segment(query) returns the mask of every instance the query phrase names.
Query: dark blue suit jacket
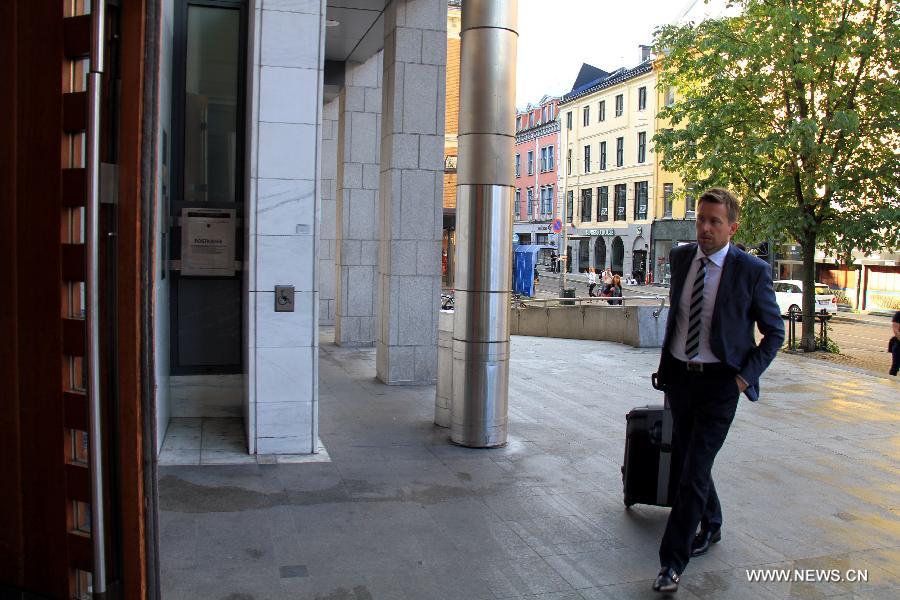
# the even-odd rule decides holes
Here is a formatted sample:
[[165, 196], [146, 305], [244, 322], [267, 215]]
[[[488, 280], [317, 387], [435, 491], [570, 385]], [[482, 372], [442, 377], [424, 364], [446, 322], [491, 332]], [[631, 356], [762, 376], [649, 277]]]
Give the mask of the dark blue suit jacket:
[[[774, 358], [784, 340], [784, 326], [774, 294], [770, 267], [766, 262], [731, 245], [724, 261], [712, 318], [709, 343], [713, 354], [722, 362], [734, 369], [748, 384], [745, 394], [754, 402], [759, 398], [759, 378]], [[674, 248], [670, 255], [671, 274], [670, 305], [657, 382], [664, 389], [671, 376], [674, 359], [668, 351], [668, 346], [674, 335], [679, 303], [684, 287], [684, 281], [698, 246], [693, 243]], [[754, 326], [758, 326], [763, 337], [757, 347], [754, 336]]]

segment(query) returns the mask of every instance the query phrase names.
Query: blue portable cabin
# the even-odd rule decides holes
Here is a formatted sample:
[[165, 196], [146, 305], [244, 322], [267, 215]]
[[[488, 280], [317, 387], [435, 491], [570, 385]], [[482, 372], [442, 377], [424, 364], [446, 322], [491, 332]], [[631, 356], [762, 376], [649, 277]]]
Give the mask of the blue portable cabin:
[[517, 293], [532, 297], [535, 295], [534, 282], [534, 270], [536, 266], [541, 246], [535, 245], [515, 245], [514, 250], [513, 279], [513, 291]]

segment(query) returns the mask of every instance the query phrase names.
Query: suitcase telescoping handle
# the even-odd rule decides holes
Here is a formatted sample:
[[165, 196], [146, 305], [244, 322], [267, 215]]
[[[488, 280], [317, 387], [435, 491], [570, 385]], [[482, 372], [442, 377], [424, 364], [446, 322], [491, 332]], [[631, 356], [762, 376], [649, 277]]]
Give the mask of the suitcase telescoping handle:
[[664, 407], [661, 426], [662, 428], [662, 442], [660, 446], [661, 450], [657, 484], [657, 503], [661, 505], [669, 505], [669, 493], [672, 455], [673, 449], [673, 423], [672, 412], [669, 406], [668, 398], [667, 394], [664, 394]]

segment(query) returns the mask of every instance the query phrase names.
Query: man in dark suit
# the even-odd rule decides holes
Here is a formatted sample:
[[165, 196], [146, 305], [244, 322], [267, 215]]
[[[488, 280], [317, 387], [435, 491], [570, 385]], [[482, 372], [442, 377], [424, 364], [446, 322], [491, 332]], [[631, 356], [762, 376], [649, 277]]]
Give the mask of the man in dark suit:
[[[696, 222], [697, 242], [674, 248], [670, 255], [671, 274], [670, 308], [657, 378], [657, 385], [665, 391], [673, 414], [675, 459], [683, 461], [681, 478], [659, 551], [661, 569], [653, 585], [655, 592], [674, 592], [690, 557], [704, 554], [711, 544], [721, 540], [722, 512], [711, 475], [714, 459], [725, 440], [742, 392], [753, 402], [759, 398], [759, 378], [774, 358], [784, 339], [784, 328], [773, 290], [770, 268], [767, 263], [735, 247], [730, 240], [738, 228], [739, 206], [737, 199], [726, 189], [712, 188], [699, 198]], [[758, 346], [755, 341], [753, 328], [757, 325], [763, 336]]]

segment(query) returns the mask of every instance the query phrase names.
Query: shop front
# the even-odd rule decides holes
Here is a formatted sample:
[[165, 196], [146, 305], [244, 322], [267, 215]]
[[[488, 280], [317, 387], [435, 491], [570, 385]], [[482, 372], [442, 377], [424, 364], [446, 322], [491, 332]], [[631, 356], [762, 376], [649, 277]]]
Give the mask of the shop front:
[[696, 229], [694, 220], [661, 220], [653, 223], [652, 227], [649, 262], [652, 266], [649, 270], [646, 282], [669, 286], [671, 274], [669, 259], [670, 253], [673, 248], [686, 243], [690, 243], [696, 240]]

